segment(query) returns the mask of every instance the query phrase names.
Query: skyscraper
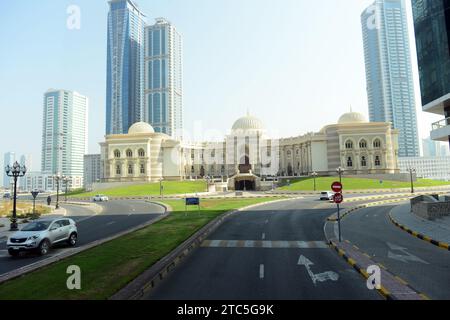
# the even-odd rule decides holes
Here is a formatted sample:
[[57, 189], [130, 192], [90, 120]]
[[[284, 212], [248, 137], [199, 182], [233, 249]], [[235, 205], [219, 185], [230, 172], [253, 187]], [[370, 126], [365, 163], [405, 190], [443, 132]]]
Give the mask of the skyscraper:
[[376, 0], [373, 5], [366, 9], [361, 16], [364, 44], [367, 88], [370, 120], [372, 122], [391, 122], [394, 128], [399, 130], [399, 157], [412, 157], [420, 155], [417, 121], [416, 107], [410, 51], [409, 37], [405, 4], [404, 0]]
[[156, 132], [161, 132], [176, 138], [181, 137], [183, 126], [183, 108], [182, 104], [183, 90], [182, 75], [183, 71], [182, 58], [182, 37], [171, 23], [162, 18], [158, 18], [154, 25], [146, 27], [145, 37], [146, 41], [145, 52], [145, 99], [144, 120], [152, 125]]
[[422, 100], [423, 111], [440, 115], [446, 118], [432, 125], [431, 139], [439, 141], [450, 142], [450, 0], [412, 0], [415, 31]]
[[87, 153], [88, 123], [88, 98], [75, 92], [64, 90], [48, 90], [44, 96], [42, 144], [42, 158], [41, 169], [43, 174], [60, 174], [73, 177], [83, 177], [83, 156]]
[[145, 26], [144, 15], [132, 0], [112, 0], [108, 2], [110, 7], [108, 18], [107, 63], [107, 89], [106, 112], [106, 134], [118, 134], [127, 133], [131, 125], [142, 120], [143, 99], [144, 91], [144, 32]]
[[[6, 167], [7, 165], [11, 165], [16, 161], [15, 154], [14, 152], [8, 152], [4, 154], [4, 160], [3, 167]], [[3, 179], [3, 187], [6, 188], [10, 188], [11, 178], [7, 176], [3, 169], [2, 169], [4, 178]]]

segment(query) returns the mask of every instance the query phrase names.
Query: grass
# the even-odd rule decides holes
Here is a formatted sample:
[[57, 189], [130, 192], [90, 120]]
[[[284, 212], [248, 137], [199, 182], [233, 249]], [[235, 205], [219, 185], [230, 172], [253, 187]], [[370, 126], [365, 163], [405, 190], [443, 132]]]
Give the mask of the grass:
[[[166, 218], [150, 226], [97, 247], [83, 252], [67, 259], [0, 285], [0, 300], [6, 300], [25, 299], [30, 300], [41, 299], [45, 300], [62, 299], [106, 299], [112, 295], [182, 243], [189, 237], [214, 218], [228, 211], [245, 206], [268, 201], [265, 199], [223, 199], [219, 200], [204, 200], [199, 214], [196, 207], [192, 207], [185, 217], [184, 204], [181, 200], [164, 202], [173, 208], [172, 214]], [[69, 265], [78, 265], [81, 269], [81, 283], [82, 289], [71, 291], [66, 288], [67, 277], [66, 270]]]
[[[29, 216], [33, 211], [33, 205], [32, 203], [22, 202], [17, 202], [17, 214], [24, 217]], [[0, 202], [0, 217], [4, 217], [5, 216], [10, 215], [13, 209], [13, 202], [8, 200]], [[36, 204], [36, 213], [39, 215], [46, 214], [50, 213], [51, 210], [47, 207], [42, 205]]]
[[[345, 190], [381, 189], [408, 188], [411, 186], [410, 182], [386, 181], [379, 182], [381, 180], [371, 179], [349, 178], [343, 177], [342, 182]], [[310, 191], [314, 190], [314, 183], [313, 178], [303, 178], [301, 179], [291, 180], [290, 186], [284, 186], [279, 188], [279, 190], [290, 191]], [[335, 181], [339, 181], [339, 177], [320, 177], [316, 179], [317, 191], [327, 191], [331, 190], [331, 184]], [[419, 179], [414, 184], [415, 187], [430, 187], [435, 186], [450, 185], [450, 182], [423, 179]]]
[[[153, 196], [160, 195], [160, 182], [155, 183], [151, 183], [140, 185], [133, 185], [108, 189], [91, 192], [75, 192], [71, 194], [71, 196], [82, 197], [91, 197], [97, 194], [101, 194], [112, 197], [143, 196]], [[203, 181], [163, 181], [162, 183], [164, 195], [169, 195], [191, 193], [206, 192], [206, 183]]]

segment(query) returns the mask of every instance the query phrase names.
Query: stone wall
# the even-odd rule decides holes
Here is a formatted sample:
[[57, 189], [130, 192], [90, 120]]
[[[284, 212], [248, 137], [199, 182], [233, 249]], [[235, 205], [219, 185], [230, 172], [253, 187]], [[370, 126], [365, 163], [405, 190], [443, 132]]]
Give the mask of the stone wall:
[[445, 217], [450, 215], [450, 202], [447, 196], [445, 201], [439, 201], [439, 196], [435, 195], [433, 196], [422, 196], [411, 199], [411, 205], [413, 214], [421, 218], [429, 220], [433, 220]]

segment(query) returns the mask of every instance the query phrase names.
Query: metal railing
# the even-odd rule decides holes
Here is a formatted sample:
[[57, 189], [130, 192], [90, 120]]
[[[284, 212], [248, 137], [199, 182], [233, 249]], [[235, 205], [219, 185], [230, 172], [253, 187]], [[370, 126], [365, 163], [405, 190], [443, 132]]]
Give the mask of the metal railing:
[[432, 129], [433, 131], [436, 130], [450, 126], [450, 118], [446, 118], [446, 119], [441, 120], [432, 124]]

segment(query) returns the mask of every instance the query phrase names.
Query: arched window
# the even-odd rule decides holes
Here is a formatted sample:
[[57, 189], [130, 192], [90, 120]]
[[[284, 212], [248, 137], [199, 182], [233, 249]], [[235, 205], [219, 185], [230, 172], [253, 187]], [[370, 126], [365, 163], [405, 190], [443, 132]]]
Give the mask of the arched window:
[[375, 166], [380, 167], [381, 165], [381, 160], [380, 156], [376, 156], [375, 159]]
[[345, 148], [349, 150], [353, 149], [353, 142], [351, 140], [347, 140], [345, 143]]
[[366, 167], [367, 165], [367, 160], [365, 156], [362, 156], [361, 159], [361, 165], [362, 167]]
[[122, 166], [118, 165], [116, 167], [116, 173], [117, 175], [121, 175], [121, 167]]
[[381, 141], [378, 139], [376, 139], [373, 144], [373, 146], [376, 150], [377, 149], [381, 148]]
[[347, 167], [351, 168], [352, 166], [353, 168], [353, 162], [352, 157], [348, 157], [347, 162]]
[[129, 158], [132, 158], [133, 157], [133, 153], [129, 148], [126, 152], [126, 156]]
[[116, 158], [120, 158], [121, 156], [121, 154], [119, 150], [115, 150], [114, 153], [114, 157]]
[[133, 167], [130, 163], [130, 165], [128, 165], [128, 173], [129, 175], [133, 174]]
[[367, 149], [367, 141], [365, 140], [361, 140], [359, 144], [360, 149]]
[[291, 157], [291, 153], [292, 154], [290, 150], [287, 151], [287, 156], [290, 157]]
[[145, 158], [145, 153], [144, 149], [139, 149], [138, 153], [139, 157], [143, 158], [144, 156]]
[[146, 165], [142, 164], [140, 166], [140, 172], [141, 174], [145, 174], [145, 166]]

